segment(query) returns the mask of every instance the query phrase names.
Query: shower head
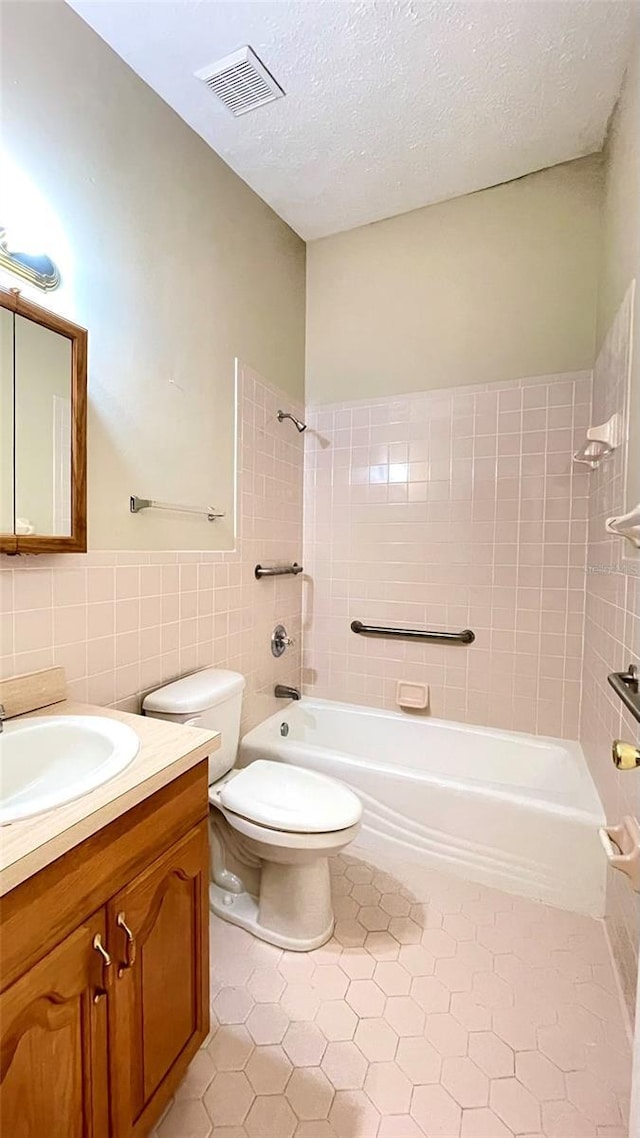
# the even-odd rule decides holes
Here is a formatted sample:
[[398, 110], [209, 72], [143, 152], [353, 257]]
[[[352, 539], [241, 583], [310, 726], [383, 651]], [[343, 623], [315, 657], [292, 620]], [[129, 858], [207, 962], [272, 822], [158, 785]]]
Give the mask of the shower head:
[[307, 424], [304, 423], [299, 419], [290, 413], [278, 410], [277, 415], [279, 422], [283, 422], [286, 418], [292, 421], [300, 433], [304, 432], [307, 428]]

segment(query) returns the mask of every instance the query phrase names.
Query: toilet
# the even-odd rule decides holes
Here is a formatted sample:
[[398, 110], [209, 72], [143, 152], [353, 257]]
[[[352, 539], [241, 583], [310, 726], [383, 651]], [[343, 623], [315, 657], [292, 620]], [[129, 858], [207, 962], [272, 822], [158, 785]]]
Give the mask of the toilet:
[[209, 818], [211, 861], [210, 907], [218, 916], [279, 947], [296, 951], [309, 951], [329, 940], [334, 927], [328, 858], [348, 845], [360, 830], [362, 803], [348, 787], [324, 775], [289, 764], [258, 759], [243, 769], [235, 769], [239, 738], [244, 676], [232, 671], [209, 667], [171, 683], [145, 696], [143, 714], [221, 732], [221, 748], [209, 757]]

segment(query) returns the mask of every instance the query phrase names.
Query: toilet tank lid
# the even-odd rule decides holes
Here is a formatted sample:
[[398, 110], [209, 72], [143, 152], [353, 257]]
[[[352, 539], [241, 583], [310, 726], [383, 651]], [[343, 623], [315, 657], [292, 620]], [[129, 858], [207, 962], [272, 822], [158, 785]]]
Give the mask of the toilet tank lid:
[[148, 694], [143, 701], [142, 707], [145, 712], [160, 712], [166, 714], [187, 714], [201, 712], [213, 707], [242, 692], [245, 686], [245, 677], [239, 673], [224, 669], [208, 668], [183, 677]]

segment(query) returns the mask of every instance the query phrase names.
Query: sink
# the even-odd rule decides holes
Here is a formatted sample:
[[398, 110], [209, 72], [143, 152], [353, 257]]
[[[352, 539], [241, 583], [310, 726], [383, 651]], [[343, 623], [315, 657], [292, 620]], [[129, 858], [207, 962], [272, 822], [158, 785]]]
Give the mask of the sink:
[[102, 716], [46, 716], [5, 722], [0, 739], [0, 826], [37, 815], [87, 794], [117, 775], [127, 767], [139, 750], [139, 737], [127, 724]]

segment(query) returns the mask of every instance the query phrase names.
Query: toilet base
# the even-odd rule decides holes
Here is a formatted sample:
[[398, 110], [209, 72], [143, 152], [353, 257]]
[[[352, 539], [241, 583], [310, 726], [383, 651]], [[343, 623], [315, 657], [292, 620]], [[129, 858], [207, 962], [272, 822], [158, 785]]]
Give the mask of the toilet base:
[[333, 934], [334, 920], [332, 913], [326, 929], [310, 937], [299, 939], [285, 933], [264, 927], [259, 921], [259, 900], [247, 892], [239, 893], [232, 893], [213, 883], [209, 884], [209, 908], [220, 918], [245, 929], [258, 938], [288, 951], [306, 952], [319, 947], [328, 941]]

